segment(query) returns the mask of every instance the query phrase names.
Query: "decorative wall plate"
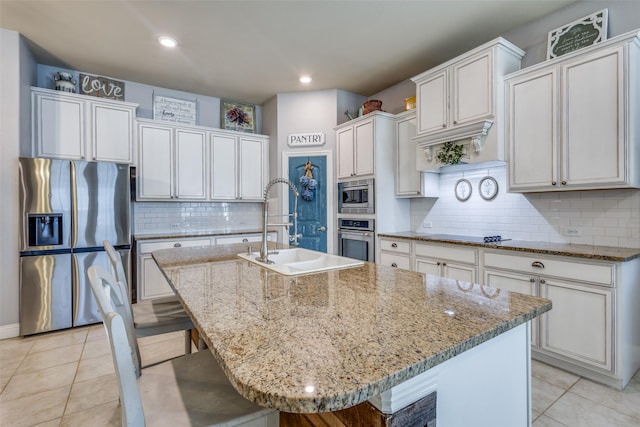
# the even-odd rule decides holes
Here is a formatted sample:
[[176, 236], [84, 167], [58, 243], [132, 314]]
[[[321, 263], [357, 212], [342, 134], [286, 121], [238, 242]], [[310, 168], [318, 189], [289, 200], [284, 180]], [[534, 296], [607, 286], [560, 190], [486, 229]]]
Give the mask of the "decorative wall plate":
[[458, 200], [463, 201], [468, 200], [471, 195], [472, 191], [472, 185], [468, 180], [463, 178], [463, 179], [458, 180], [455, 186], [455, 194]]
[[480, 180], [478, 187], [481, 197], [486, 200], [491, 200], [497, 196], [498, 190], [498, 183], [494, 178], [490, 176], [486, 176]]

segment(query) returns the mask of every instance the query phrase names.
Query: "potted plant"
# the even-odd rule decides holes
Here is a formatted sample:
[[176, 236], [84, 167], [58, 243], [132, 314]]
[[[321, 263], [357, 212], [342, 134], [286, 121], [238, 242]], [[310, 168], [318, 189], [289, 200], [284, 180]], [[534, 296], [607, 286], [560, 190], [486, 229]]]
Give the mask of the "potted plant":
[[436, 160], [444, 165], [454, 165], [459, 164], [461, 159], [463, 155], [463, 145], [457, 144], [452, 143], [454, 142], [447, 142], [443, 144], [442, 149], [437, 152], [436, 156]]

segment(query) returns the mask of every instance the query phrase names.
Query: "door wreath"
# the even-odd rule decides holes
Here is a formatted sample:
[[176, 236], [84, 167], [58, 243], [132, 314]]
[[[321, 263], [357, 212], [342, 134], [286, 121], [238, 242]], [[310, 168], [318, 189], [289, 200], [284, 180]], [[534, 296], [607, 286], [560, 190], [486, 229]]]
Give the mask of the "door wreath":
[[306, 201], [311, 201], [314, 197], [314, 191], [317, 186], [317, 180], [313, 178], [313, 172], [312, 174], [313, 167], [310, 161], [308, 160], [305, 166], [305, 174], [299, 178], [299, 183], [305, 188], [301, 193], [302, 199]]

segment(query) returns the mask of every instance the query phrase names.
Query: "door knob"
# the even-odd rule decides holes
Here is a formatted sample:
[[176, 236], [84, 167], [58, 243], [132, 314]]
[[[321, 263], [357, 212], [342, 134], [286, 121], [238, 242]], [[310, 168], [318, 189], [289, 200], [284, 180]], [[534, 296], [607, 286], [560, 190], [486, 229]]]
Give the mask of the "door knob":
[[319, 228], [318, 226], [318, 231], [322, 231], [322, 232], [326, 231], [326, 227], [324, 226], [320, 226]]

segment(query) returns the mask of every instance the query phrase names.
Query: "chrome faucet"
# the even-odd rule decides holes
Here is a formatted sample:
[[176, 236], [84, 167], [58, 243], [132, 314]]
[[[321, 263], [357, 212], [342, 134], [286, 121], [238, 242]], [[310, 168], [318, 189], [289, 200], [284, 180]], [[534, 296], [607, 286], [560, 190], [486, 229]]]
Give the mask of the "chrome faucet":
[[[275, 178], [268, 183], [264, 190], [263, 211], [263, 221], [262, 242], [260, 252], [260, 256], [255, 260], [268, 264], [273, 263], [268, 259], [267, 234], [267, 228], [270, 227], [281, 226], [288, 230], [290, 226], [294, 226], [294, 234], [289, 236], [289, 242], [294, 246], [298, 246], [298, 238], [303, 235], [298, 234], [297, 223], [297, 201], [299, 194], [294, 184], [289, 180], [285, 178]], [[283, 216], [292, 217], [293, 222], [287, 222], [275, 224], [269, 224], [268, 221], [269, 216], [268, 211], [269, 196], [271, 187], [277, 183], [281, 183], [289, 186], [294, 195], [294, 208], [292, 213]]]

